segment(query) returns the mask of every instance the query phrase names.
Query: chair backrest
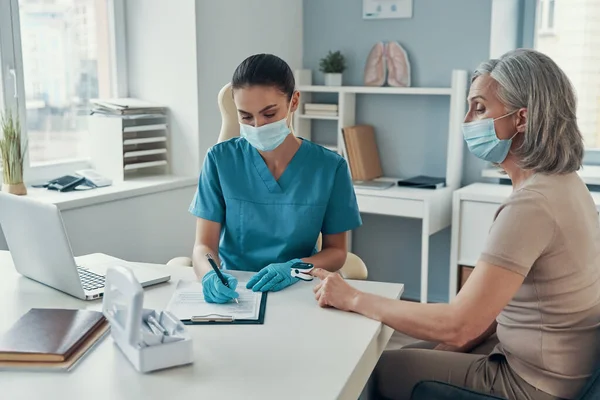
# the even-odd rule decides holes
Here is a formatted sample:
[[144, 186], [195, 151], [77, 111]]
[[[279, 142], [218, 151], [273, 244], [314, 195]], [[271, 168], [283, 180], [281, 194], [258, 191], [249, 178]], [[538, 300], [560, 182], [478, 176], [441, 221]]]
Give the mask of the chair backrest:
[[222, 123], [218, 141], [219, 143], [240, 135], [239, 123], [237, 115], [237, 109], [233, 100], [231, 83], [227, 83], [220, 91], [218, 95], [218, 105], [221, 113]]

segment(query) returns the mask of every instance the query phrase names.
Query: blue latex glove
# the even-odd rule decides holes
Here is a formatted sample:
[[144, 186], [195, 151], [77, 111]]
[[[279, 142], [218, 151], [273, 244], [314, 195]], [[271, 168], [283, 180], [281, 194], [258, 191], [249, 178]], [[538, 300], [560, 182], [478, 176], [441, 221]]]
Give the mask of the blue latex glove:
[[252, 289], [254, 292], [279, 291], [298, 282], [300, 278], [292, 277], [291, 272], [292, 266], [303, 261], [299, 259], [294, 259], [284, 263], [273, 263], [262, 269], [252, 277], [245, 287], [248, 289]]
[[207, 303], [226, 303], [234, 299], [239, 297], [239, 295], [235, 290], [238, 284], [238, 282], [236, 278], [229, 274], [222, 272], [225, 279], [228, 283], [229, 287], [225, 286], [221, 281], [215, 272], [211, 270], [211, 271], [205, 274], [202, 280], [204, 298]]

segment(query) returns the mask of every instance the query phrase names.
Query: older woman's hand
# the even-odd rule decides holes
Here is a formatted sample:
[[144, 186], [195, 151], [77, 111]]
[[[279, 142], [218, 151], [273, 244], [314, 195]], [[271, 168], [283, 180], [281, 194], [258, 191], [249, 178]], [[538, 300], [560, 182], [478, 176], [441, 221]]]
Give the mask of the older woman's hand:
[[320, 307], [333, 307], [345, 311], [352, 311], [352, 307], [357, 297], [360, 293], [359, 291], [351, 286], [337, 273], [333, 273], [320, 269], [316, 269], [312, 271], [312, 274], [322, 280], [314, 289], [315, 297]]

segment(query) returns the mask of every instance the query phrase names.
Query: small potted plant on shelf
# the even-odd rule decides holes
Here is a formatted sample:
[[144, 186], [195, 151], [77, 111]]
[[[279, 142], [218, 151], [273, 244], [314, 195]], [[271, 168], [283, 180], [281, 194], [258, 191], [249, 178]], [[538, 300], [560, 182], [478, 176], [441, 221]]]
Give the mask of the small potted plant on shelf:
[[346, 67], [346, 63], [345, 58], [340, 51], [333, 52], [329, 51], [327, 55], [320, 60], [320, 69], [325, 75], [325, 86], [342, 86], [342, 74]]
[[2, 191], [17, 195], [23, 195], [27, 194], [27, 189], [23, 182], [23, 165], [25, 148], [22, 146], [21, 135], [21, 128], [18, 116], [14, 117], [8, 109], [0, 118], [0, 156], [3, 176]]

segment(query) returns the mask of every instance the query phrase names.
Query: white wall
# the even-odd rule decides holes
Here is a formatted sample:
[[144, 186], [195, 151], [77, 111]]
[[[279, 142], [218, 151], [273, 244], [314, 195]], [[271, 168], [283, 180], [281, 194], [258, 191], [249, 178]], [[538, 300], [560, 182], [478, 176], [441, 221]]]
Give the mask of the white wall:
[[199, 124], [198, 113], [198, 86], [196, 46], [195, 0], [166, 1], [162, 0], [127, 0], [125, 4], [126, 24], [126, 43], [129, 96], [165, 104], [170, 109], [171, 137], [171, 155], [172, 173], [178, 175], [197, 175], [202, 161], [197, 151], [199, 144], [198, 128]]
[[75, 256], [98, 252], [104, 253], [127, 260], [143, 262], [166, 263], [169, 259], [179, 256], [190, 256], [194, 242], [195, 218], [187, 211], [194, 194], [195, 186], [191, 187], [146, 195], [97, 205], [64, 211], [63, 218]]
[[236, 66], [247, 56], [261, 52], [273, 53], [283, 58], [294, 69], [302, 67], [303, 31], [302, 0], [229, 0], [225, 1], [189, 0], [166, 1], [162, 0], [127, 0], [126, 5], [127, 54], [129, 95], [166, 104], [172, 111], [172, 154], [174, 174], [196, 175], [200, 169], [206, 150], [216, 142], [221, 124], [220, 115], [216, 101], [218, 92], [230, 79]]
[[220, 115], [216, 101], [219, 90], [230, 80], [237, 65], [247, 57], [257, 53], [271, 53], [283, 58], [293, 69], [302, 68], [303, 46], [303, 11], [302, 0], [236, 0], [218, 1], [196, 0], [196, 38], [198, 61], [198, 107], [200, 126], [200, 140], [199, 144], [200, 158], [202, 160], [207, 149], [215, 143], [218, 137], [221, 123]]
[[[99, 252], [127, 260], [143, 262], [164, 263], [176, 256], [191, 256], [195, 231], [195, 219], [187, 210], [194, 194], [195, 186], [140, 196], [73, 209], [63, 210], [62, 216], [71, 244], [75, 256]], [[6, 250], [7, 246], [3, 234], [0, 230], [0, 250]]]

